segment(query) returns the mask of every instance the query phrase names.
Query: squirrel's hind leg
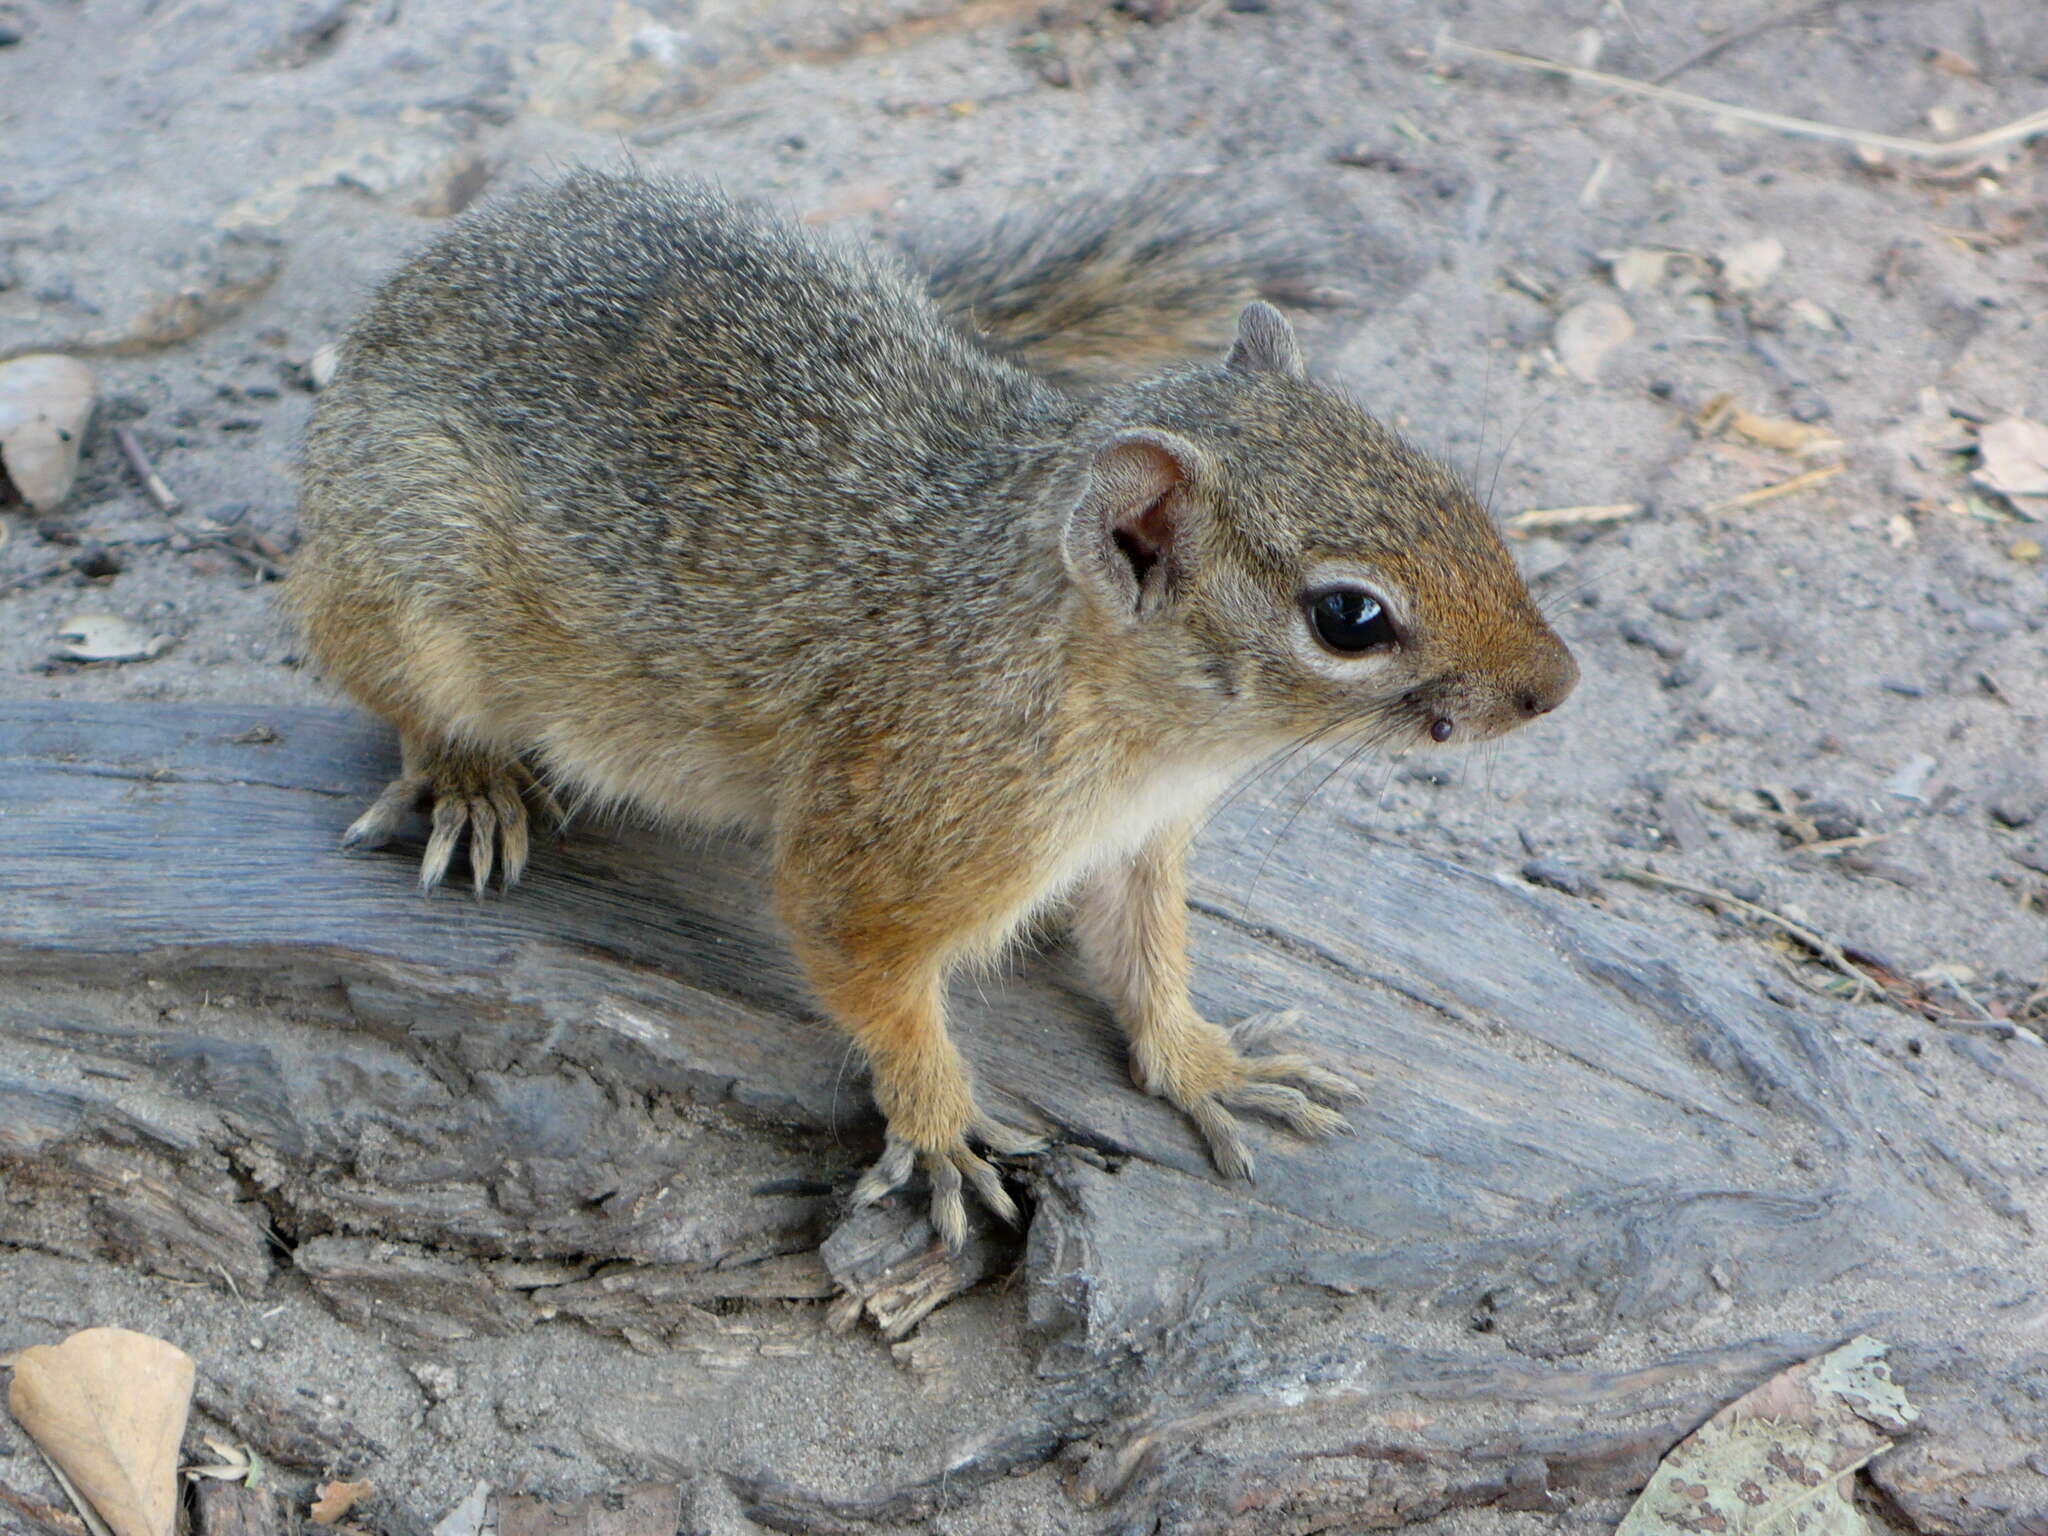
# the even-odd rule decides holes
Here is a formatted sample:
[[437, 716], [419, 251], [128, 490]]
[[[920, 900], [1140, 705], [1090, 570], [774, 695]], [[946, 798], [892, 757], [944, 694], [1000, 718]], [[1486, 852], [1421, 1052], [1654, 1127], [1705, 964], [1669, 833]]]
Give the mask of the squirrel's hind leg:
[[481, 895], [496, 868], [506, 889], [518, 881], [527, 861], [530, 844], [527, 802], [530, 797], [558, 827], [566, 818], [555, 798], [522, 763], [473, 748], [430, 744], [410, 734], [403, 736], [403, 770], [342, 836], [345, 848], [371, 848], [387, 843], [414, 810], [429, 808], [431, 829], [418, 880], [423, 890], [431, 891], [444, 880], [457, 849], [466, 842], [475, 890]]

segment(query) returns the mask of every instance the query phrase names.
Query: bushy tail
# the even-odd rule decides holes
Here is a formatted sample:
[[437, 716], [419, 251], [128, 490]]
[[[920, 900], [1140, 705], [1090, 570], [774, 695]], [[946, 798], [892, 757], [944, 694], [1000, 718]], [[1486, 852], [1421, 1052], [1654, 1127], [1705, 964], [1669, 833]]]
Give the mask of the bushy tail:
[[1296, 306], [1343, 303], [1347, 296], [1318, 282], [1319, 261], [1306, 242], [1286, 237], [1274, 218], [1232, 214], [1213, 191], [1158, 180], [1121, 195], [1081, 195], [1057, 209], [1012, 215], [963, 244], [915, 248], [933, 298], [943, 311], [992, 350], [1056, 384], [1079, 389], [1101, 388], [1173, 364], [1219, 358], [1228, 347], [1240, 307], [1258, 297]]

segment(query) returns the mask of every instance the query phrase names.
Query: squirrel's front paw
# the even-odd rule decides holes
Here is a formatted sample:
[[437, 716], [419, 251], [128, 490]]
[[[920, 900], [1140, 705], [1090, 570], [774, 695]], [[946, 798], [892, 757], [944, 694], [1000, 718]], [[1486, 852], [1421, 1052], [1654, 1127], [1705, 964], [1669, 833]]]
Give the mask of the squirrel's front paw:
[[1137, 1086], [1167, 1099], [1188, 1114], [1205, 1138], [1216, 1166], [1228, 1177], [1251, 1179], [1255, 1164], [1231, 1110], [1255, 1112], [1280, 1120], [1301, 1135], [1317, 1138], [1352, 1132], [1348, 1121], [1330, 1105], [1356, 1101], [1364, 1095], [1356, 1083], [1295, 1053], [1246, 1054], [1293, 1028], [1301, 1016], [1291, 1009], [1252, 1016], [1227, 1029], [1193, 1018], [1177, 1029], [1152, 1031], [1135, 1042], [1130, 1067]]
[[998, 1155], [1024, 1155], [1044, 1149], [1044, 1139], [981, 1115], [977, 1115], [962, 1132], [927, 1146], [891, 1130], [882, 1156], [857, 1184], [853, 1197], [857, 1205], [872, 1205], [906, 1183], [920, 1164], [931, 1182], [930, 1221], [948, 1248], [957, 1251], [964, 1245], [967, 1225], [962, 1183], [971, 1184], [985, 1206], [1012, 1228], [1021, 1224], [1021, 1216], [994, 1167], [970, 1148], [969, 1136]]

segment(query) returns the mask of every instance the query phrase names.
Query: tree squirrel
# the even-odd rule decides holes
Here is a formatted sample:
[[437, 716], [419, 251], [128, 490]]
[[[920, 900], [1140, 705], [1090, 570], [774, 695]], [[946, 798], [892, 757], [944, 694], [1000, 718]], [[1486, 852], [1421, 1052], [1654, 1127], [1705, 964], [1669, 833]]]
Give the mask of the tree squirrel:
[[[286, 592], [316, 661], [401, 733], [404, 770], [344, 836], [373, 846], [430, 803], [421, 885], [435, 887], [465, 840], [475, 885], [516, 881], [528, 856], [528, 802], [554, 809], [554, 792], [676, 823], [737, 824], [766, 834], [779, 912], [817, 997], [867, 1055], [888, 1141], [855, 1196], [873, 1202], [925, 1170], [935, 1230], [955, 1248], [964, 1240], [963, 1180], [1004, 1220], [1018, 1213], [982, 1150], [1021, 1155], [1039, 1141], [982, 1113], [943, 1014], [952, 969], [996, 956], [1033, 914], [1071, 895], [1079, 949], [1128, 1036], [1133, 1080], [1191, 1116], [1225, 1175], [1249, 1177], [1253, 1161], [1231, 1111], [1260, 1111], [1311, 1137], [1340, 1131], [1353, 1084], [1299, 1055], [1262, 1051], [1269, 1020], [1223, 1029], [1189, 999], [1184, 855], [1203, 813], [1238, 774], [1303, 741], [1486, 741], [1558, 706], [1576, 684], [1575, 661], [1538, 612], [1488, 516], [1454, 475], [1307, 375], [1289, 322], [1263, 301], [1244, 307], [1221, 365], [1178, 367], [1082, 396], [1047, 378], [1093, 379], [1128, 351], [1172, 353], [1243, 280], [1201, 243], [1072, 230], [940, 266], [927, 293], [890, 262], [826, 241], [701, 186], [582, 172], [467, 216], [385, 283], [349, 336], [308, 432], [302, 543]], [[984, 340], [955, 321], [988, 316], [1000, 333]]]

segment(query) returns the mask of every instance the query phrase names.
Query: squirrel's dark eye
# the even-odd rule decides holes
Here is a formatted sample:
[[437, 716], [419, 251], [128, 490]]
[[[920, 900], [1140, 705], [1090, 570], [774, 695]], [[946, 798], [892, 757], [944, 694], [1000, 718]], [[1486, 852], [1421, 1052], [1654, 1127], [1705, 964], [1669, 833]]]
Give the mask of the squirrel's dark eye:
[[1380, 602], [1369, 593], [1357, 587], [1332, 588], [1311, 596], [1310, 603], [1311, 622], [1320, 640], [1334, 652], [1359, 653], [1396, 644], [1399, 636]]

